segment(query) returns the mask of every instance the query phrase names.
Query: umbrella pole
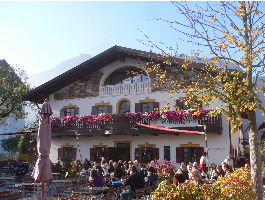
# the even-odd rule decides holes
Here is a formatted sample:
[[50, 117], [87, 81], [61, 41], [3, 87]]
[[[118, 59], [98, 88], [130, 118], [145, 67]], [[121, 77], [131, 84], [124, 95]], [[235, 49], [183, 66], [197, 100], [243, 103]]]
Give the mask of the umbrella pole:
[[45, 189], [44, 182], [42, 182], [42, 183], [41, 187], [42, 185], [41, 192], [41, 196], [44, 197]]

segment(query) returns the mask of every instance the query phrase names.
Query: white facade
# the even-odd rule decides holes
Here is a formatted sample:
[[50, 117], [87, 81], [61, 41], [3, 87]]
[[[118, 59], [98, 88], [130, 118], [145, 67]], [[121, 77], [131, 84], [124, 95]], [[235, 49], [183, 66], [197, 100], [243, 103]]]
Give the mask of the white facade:
[[[111, 73], [120, 68], [127, 67], [141, 67], [141, 64], [137, 59], [127, 58], [124, 61], [118, 60], [98, 70], [103, 72], [99, 87], [99, 96], [95, 97], [77, 98], [72, 99], [54, 100], [54, 94], [49, 95], [49, 101], [53, 110], [53, 117], [60, 117], [60, 111], [64, 106], [75, 105], [79, 107], [79, 115], [90, 115], [92, 111], [92, 107], [99, 103], [109, 103], [112, 107], [112, 112], [114, 113], [118, 112], [118, 103], [122, 99], [127, 99], [130, 103], [130, 111], [135, 113], [135, 104], [142, 100], [155, 99], [156, 102], [160, 102], [159, 107], [161, 108], [169, 104], [174, 107], [175, 100], [185, 96], [181, 91], [173, 96], [164, 91], [160, 91], [152, 92], [148, 83], [131, 84], [104, 86], [104, 82]], [[135, 159], [134, 149], [138, 147], [138, 145], [153, 144], [159, 149], [159, 158], [164, 160], [164, 146], [170, 146], [170, 156], [172, 161], [176, 161], [176, 147], [184, 146], [185, 147], [206, 147], [205, 138], [205, 135], [182, 134], [177, 135], [164, 135], [160, 134], [156, 136], [148, 134], [142, 134], [137, 136], [125, 135], [95, 136], [91, 137], [79, 136], [80, 145], [80, 153], [77, 151], [77, 158], [80, 158], [80, 154], [83, 160], [86, 158], [90, 159], [90, 148], [96, 145], [104, 145], [108, 147], [114, 147], [116, 142], [121, 141], [125, 141], [129, 142], [131, 146], [130, 157], [131, 161]], [[222, 162], [229, 153], [230, 146], [229, 133], [229, 125], [225, 116], [222, 116], [222, 134], [214, 133], [210, 133], [207, 135], [208, 147], [209, 163], [214, 163], [218, 164]], [[57, 162], [58, 156], [58, 149], [64, 146], [71, 145], [78, 148], [75, 137], [61, 136], [63, 137], [52, 137], [52, 145], [50, 157], [53, 162]], [[238, 150], [240, 134], [239, 133], [231, 135], [232, 147]], [[224, 106], [220, 101], [216, 100], [210, 107], [204, 107], [204, 109], [214, 108]], [[185, 126], [196, 126], [196, 124], [185, 124]], [[179, 124], [180, 128], [184, 124]]]

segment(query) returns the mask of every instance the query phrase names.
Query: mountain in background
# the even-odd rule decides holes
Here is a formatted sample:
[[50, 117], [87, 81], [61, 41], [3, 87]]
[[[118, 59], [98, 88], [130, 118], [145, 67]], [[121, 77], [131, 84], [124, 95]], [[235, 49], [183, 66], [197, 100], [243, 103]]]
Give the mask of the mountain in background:
[[36, 74], [29, 76], [29, 80], [28, 80], [31, 86], [32, 87], [36, 87], [52, 79], [61, 74], [78, 65], [90, 59], [93, 56], [86, 54], [80, 54], [80, 55], [64, 61], [59, 64], [53, 68], [47, 71], [46, 71]]

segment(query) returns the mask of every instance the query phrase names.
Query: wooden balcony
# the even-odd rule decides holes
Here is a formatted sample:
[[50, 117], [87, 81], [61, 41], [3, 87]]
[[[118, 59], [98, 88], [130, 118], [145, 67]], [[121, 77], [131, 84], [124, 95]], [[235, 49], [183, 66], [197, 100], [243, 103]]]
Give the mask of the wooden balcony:
[[104, 135], [106, 130], [112, 131], [112, 134], [123, 135], [129, 134], [130, 135], [138, 135], [142, 133], [147, 133], [158, 134], [163, 132], [152, 129], [139, 126], [135, 123], [141, 123], [149, 125], [162, 126], [172, 128], [176, 128], [186, 130], [196, 130], [203, 131], [203, 127], [198, 125], [206, 125], [206, 133], [212, 133], [221, 134], [222, 130], [222, 120], [221, 115], [214, 117], [206, 116], [199, 119], [195, 119], [191, 117], [187, 117], [183, 120], [181, 122], [177, 121], [169, 121], [165, 119], [161, 118], [151, 120], [147, 118], [139, 119], [133, 119], [129, 118], [126, 114], [109, 114], [110, 117], [104, 118], [104, 120], [99, 120], [93, 121], [93, 116], [86, 116], [85, 120], [81, 117], [73, 117], [68, 119], [67, 117], [63, 118], [53, 118], [52, 123], [52, 136], [74, 135], [76, 131], [77, 133], [83, 135], [91, 136], [98, 135]]

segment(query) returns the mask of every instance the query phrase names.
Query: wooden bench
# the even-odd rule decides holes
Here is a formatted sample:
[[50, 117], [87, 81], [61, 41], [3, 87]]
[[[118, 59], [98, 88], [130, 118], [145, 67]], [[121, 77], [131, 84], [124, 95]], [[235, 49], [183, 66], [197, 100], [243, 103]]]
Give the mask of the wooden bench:
[[12, 193], [8, 195], [7, 200], [17, 200], [22, 198], [22, 193], [20, 192], [15, 192], [17, 193]]

